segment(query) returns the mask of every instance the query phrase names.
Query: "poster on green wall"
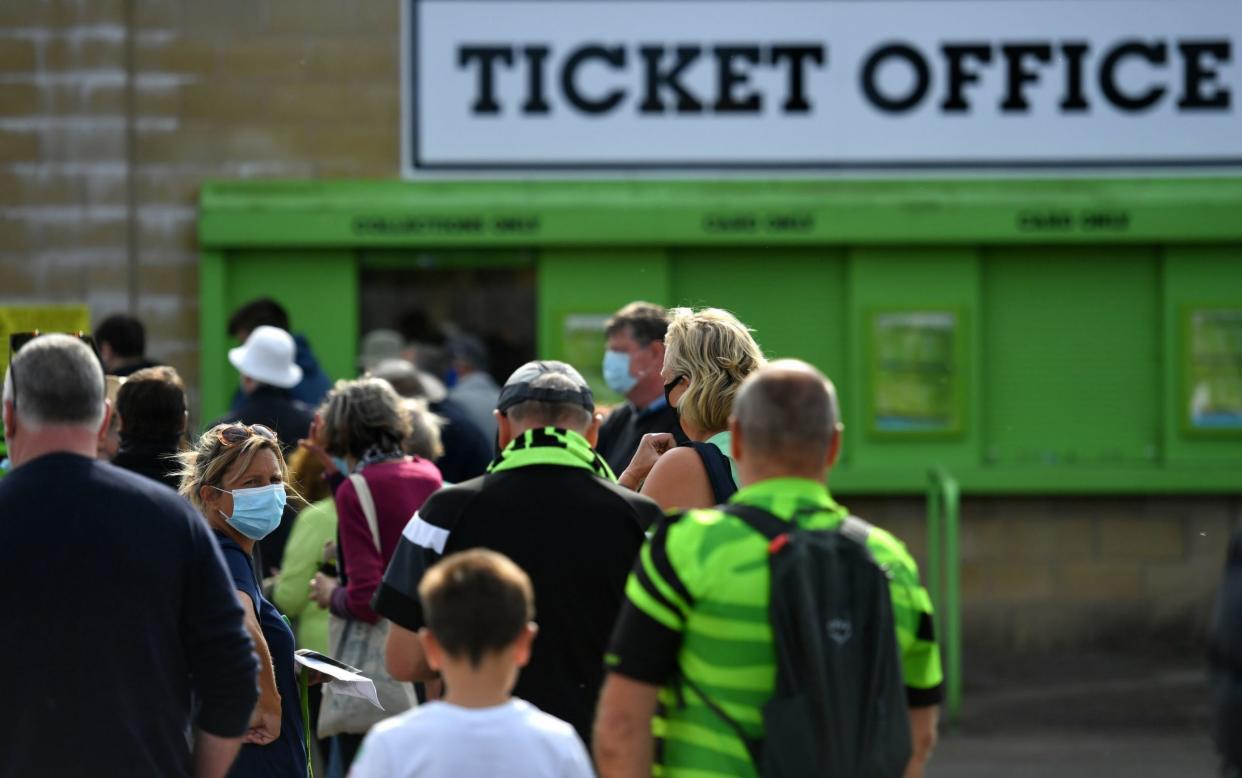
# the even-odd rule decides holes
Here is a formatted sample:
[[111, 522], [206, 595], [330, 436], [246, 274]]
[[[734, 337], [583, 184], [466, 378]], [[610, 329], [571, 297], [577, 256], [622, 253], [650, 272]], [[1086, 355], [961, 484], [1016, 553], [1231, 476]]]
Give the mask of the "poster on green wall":
[[946, 310], [876, 311], [871, 318], [871, 374], [872, 378], [871, 429], [875, 433], [914, 434], [952, 433], [960, 431], [962, 424], [962, 387], [959, 318], [958, 312]]
[[1187, 420], [1192, 431], [1242, 431], [1242, 308], [1198, 308], [1190, 311], [1188, 316], [1187, 381]]
[[564, 360], [576, 368], [590, 384], [597, 407], [611, 406], [623, 402], [624, 398], [609, 389], [602, 375], [602, 366], [606, 341], [604, 333], [606, 323], [612, 314], [579, 313], [565, 315], [563, 321], [563, 350]]

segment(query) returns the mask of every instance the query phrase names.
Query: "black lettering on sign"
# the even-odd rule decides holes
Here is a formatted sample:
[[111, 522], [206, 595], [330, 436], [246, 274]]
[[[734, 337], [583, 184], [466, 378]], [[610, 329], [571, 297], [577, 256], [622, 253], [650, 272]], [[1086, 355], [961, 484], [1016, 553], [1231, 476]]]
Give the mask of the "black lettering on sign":
[[717, 113], [759, 113], [762, 106], [760, 94], [752, 88], [746, 94], [738, 94], [739, 88], [749, 85], [750, 71], [742, 67], [738, 67], [737, 63], [744, 62], [753, 67], [759, 64], [761, 52], [759, 46], [716, 46], [713, 51], [718, 63], [718, 93], [714, 108]]
[[495, 97], [495, 63], [500, 60], [507, 68], [513, 65], [513, 51], [512, 47], [496, 46], [464, 46], [459, 49], [458, 64], [459, 69], [465, 69], [473, 62], [478, 62], [476, 97], [471, 106], [471, 111], [476, 114], [498, 114], [501, 109]]
[[767, 219], [767, 231], [774, 233], [808, 233], [814, 230], [815, 224], [815, 216], [805, 213], [794, 213], [790, 214], [770, 214]]
[[1074, 215], [1071, 211], [1055, 210], [1024, 210], [1017, 213], [1017, 225], [1019, 230], [1027, 232], [1063, 232], [1072, 231], [1074, 224]]
[[1128, 212], [1122, 211], [1085, 211], [1080, 216], [1081, 230], [1089, 232], [1098, 232], [1103, 231], [1120, 232], [1128, 230], [1130, 225], [1130, 216]]
[[644, 98], [638, 111], [643, 114], [662, 114], [665, 110], [665, 104], [660, 96], [665, 87], [675, 93], [676, 99], [674, 110], [678, 113], [700, 113], [703, 109], [702, 102], [686, 88], [680, 79], [686, 69], [699, 57], [702, 49], [698, 46], [680, 46], [675, 49], [676, 60], [670, 68], [660, 69], [665, 50], [664, 46], [641, 46], [639, 52], [644, 61], [645, 73], [645, 89]]
[[494, 219], [492, 227], [494, 232], [498, 234], [523, 234], [528, 235], [540, 233], [541, 224], [538, 216], [501, 216]]
[[964, 43], [943, 46], [942, 51], [947, 61], [948, 73], [947, 94], [941, 105], [941, 110], [945, 112], [962, 112], [969, 113], [970, 107], [964, 93], [966, 85], [975, 83], [979, 80], [980, 70], [966, 68], [966, 58], [971, 58], [982, 64], [990, 63], [992, 55], [991, 47], [985, 43]]
[[[930, 68], [926, 60], [919, 51], [911, 46], [903, 44], [888, 44], [877, 49], [866, 59], [861, 76], [863, 94], [872, 105], [887, 113], [904, 113], [918, 106], [926, 95], [930, 84]], [[914, 78], [913, 84], [908, 93], [901, 96], [886, 95], [882, 92], [877, 82], [878, 72], [885, 63], [894, 59], [900, 60], [912, 71]]]
[[479, 234], [483, 232], [483, 219], [476, 216], [453, 217], [357, 217], [352, 224], [354, 233], [360, 235], [414, 235], [431, 234], [442, 235], [465, 234]]
[[547, 114], [551, 110], [545, 96], [544, 63], [550, 52], [549, 47], [542, 45], [525, 47], [523, 51], [527, 60], [528, 76], [527, 96], [522, 108], [523, 114]]
[[788, 76], [788, 93], [782, 109], [787, 113], [805, 113], [811, 109], [805, 93], [804, 63], [808, 60], [821, 67], [824, 65], [826, 57], [824, 46], [811, 44], [805, 45], [785, 45], [777, 44], [772, 47], [770, 53], [770, 62], [774, 66], [785, 60], [789, 61]]
[[757, 230], [758, 220], [754, 214], [717, 214], [705, 216], [703, 227], [705, 231], [711, 233], [752, 233]]
[[[1178, 48], [1185, 61], [1184, 70], [1183, 92], [1177, 106], [1184, 110], [1197, 110], [1213, 108], [1226, 109], [1230, 107], [1231, 92], [1215, 80], [1220, 73], [1212, 66], [1231, 62], [1231, 43], [1227, 39], [1218, 41], [1186, 41], [1178, 44]], [[1205, 55], [1215, 60], [1215, 63], [1204, 63]], [[1205, 87], [1215, 87], [1211, 94], [1205, 94]]]
[[1037, 82], [1039, 78], [1038, 69], [1027, 68], [1027, 57], [1041, 64], [1049, 64], [1052, 58], [1051, 46], [1044, 44], [1006, 44], [1001, 47], [1002, 53], [1006, 61], [1007, 71], [1007, 90], [1005, 99], [999, 104], [1002, 112], [1028, 112], [1029, 104], [1024, 93], [1025, 84]]
[[578, 88], [577, 77], [578, 68], [585, 62], [592, 59], [600, 60], [613, 69], [619, 70], [624, 69], [626, 61], [626, 50], [620, 46], [606, 47], [595, 43], [578, 48], [567, 58], [561, 73], [561, 84], [564, 95], [571, 105], [580, 112], [588, 114], [603, 114], [613, 109], [624, 99], [625, 91], [619, 88], [615, 89], [596, 99], [592, 99], [582, 94]]
[[1151, 86], [1147, 91], [1137, 95], [1123, 93], [1117, 83], [1117, 70], [1123, 60], [1132, 57], [1137, 57], [1145, 60], [1153, 66], [1165, 66], [1167, 59], [1167, 47], [1165, 43], [1150, 44], [1139, 41], [1128, 41], [1111, 50], [1103, 59], [1100, 69], [1100, 82], [1101, 90], [1110, 103], [1123, 111], [1136, 112], [1150, 108], [1163, 96], [1166, 90], [1164, 86]]
[[1079, 112], [1088, 110], [1088, 104], [1083, 93], [1082, 61], [1090, 46], [1084, 42], [1063, 43], [1061, 47], [1066, 65], [1066, 90], [1060, 105], [1061, 110], [1065, 112]]

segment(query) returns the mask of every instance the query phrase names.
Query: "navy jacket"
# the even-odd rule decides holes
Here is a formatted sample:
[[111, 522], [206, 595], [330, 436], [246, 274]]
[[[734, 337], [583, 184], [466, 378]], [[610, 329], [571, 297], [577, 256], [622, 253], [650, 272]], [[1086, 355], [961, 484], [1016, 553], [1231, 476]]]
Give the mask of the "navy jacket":
[[11, 595], [6, 601], [0, 665], [13, 670], [6, 674], [6, 704], [0, 708], [0, 776], [74, 776], [79, 775], [188, 776], [192, 770], [187, 734], [193, 725], [223, 738], [243, 735], [257, 698], [257, 665], [231, 578], [205, 521], [178, 494], [142, 476], [76, 454], [52, 453], [21, 465], [0, 481], [0, 573]]

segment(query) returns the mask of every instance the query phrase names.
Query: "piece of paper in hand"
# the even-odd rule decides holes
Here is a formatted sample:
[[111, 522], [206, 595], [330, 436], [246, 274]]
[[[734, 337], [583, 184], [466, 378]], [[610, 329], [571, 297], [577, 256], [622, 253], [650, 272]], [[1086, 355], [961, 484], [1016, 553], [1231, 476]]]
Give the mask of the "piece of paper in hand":
[[356, 697], [366, 700], [379, 709], [384, 709], [379, 700], [373, 681], [364, 675], [360, 670], [319, 653], [308, 649], [300, 649], [295, 652], [295, 659], [299, 664], [322, 673], [332, 679], [332, 688], [335, 693]]

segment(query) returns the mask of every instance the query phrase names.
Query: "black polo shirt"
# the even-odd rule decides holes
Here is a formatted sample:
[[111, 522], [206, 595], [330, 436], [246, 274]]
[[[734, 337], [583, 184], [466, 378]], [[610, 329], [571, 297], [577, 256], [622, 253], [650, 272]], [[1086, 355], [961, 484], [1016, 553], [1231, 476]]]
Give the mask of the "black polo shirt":
[[676, 411], [661, 397], [651, 406], [641, 411], [628, 402], [611, 412], [601, 425], [596, 449], [607, 462], [615, 474], [620, 475], [629, 464], [644, 434], [666, 432], [674, 435], [680, 444], [685, 440]]
[[624, 599], [624, 585], [644, 540], [644, 530], [662, 516], [655, 502], [594, 475], [590, 470], [556, 465], [532, 465], [486, 475], [434, 493], [408, 524], [373, 602], [374, 610], [406, 629], [417, 630], [425, 625], [416, 589], [425, 571], [444, 555], [481, 546], [507, 555], [531, 577], [539, 632], [534, 642], [530, 664], [521, 671], [514, 694], [574, 726], [588, 743], [596, 701], [603, 678], [603, 659], [613, 625]]

